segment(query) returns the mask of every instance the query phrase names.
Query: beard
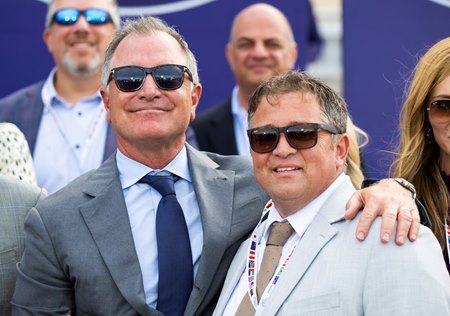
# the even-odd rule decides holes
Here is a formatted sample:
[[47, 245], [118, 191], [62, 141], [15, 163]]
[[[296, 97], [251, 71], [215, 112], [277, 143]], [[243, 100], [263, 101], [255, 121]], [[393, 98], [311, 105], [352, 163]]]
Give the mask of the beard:
[[77, 77], [89, 77], [97, 73], [101, 67], [100, 62], [100, 57], [97, 52], [94, 57], [86, 64], [79, 64], [76, 60], [72, 58], [68, 52], [66, 52], [63, 57], [62, 62], [62, 67], [70, 74]]

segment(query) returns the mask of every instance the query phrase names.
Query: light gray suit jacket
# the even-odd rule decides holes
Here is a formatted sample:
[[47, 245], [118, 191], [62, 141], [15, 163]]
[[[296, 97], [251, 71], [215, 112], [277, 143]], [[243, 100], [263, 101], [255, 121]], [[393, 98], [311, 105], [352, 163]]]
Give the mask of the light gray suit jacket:
[[37, 202], [44, 197], [44, 192], [37, 187], [10, 176], [0, 175], [0, 316], [10, 315], [11, 311], [10, 301], [12, 297], [14, 289], [16, 274], [16, 264], [20, 259], [24, 250], [24, 234], [23, 229], [25, 217], [29, 210], [36, 205]]
[[[146, 306], [142, 276], [135, 248], [114, 154], [99, 168], [80, 177], [58, 192], [51, 195], [30, 211], [25, 224], [26, 250], [18, 268], [18, 276], [13, 301], [13, 315], [36, 315], [63, 314], [72, 309], [72, 315], [162, 315], [157, 311]], [[204, 245], [198, 271], [185, 315], [211, 315], [217, 301], [229, 265], [240, 244], [244, 241], [259, 219], [264, 204], [268, 199], [254, 178], [250, 159], [243, 157], [228, 157], [199, 152], [186, 144], [190, 169], [201, 215], [204, 232]]]
[[[364, 242], [359, 242], [355, 237], [357, 220], [345, 221], [343, 215], [346, 203], [354, 190], [351, 182], [346, 180], [325, 203], [307, 230], [294, 252], [267, 302], [262, 315], [309, 315], [313, 316], [338, 315], [408, 315], [450, 315], [450, 278], [446, 270], [438, 242], [429, 229], [421, 225], [418, 241], [398, 247], [392, 242], [383, 245], [379, 239], [380, 218], [377, 219]], [[247, 239], [239, 249], [229, 269], [223, 290], [220, 296], [214, 315], [221, 315], [245, 268], [249, 243]]]

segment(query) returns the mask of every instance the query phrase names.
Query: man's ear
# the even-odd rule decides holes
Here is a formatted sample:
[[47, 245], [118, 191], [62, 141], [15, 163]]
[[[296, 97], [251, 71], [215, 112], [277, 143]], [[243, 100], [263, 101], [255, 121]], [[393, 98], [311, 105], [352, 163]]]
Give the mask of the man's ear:
[[345, 132], [344, 134], [338, 135], [337, 134], [336, 146], [335, 144], [336, 150], [336, 162], [338, 167], [345, 165], [349, 149], [350, 143], [350, 141], [348, 136]]
[[290, 49], [290, 55], [289, 53], [290, 58], [290, 62], [291, 66], [290, 69], [294, 69], [295, 64], [297, 60], [298, 54], [298, 44], [295, 42], [293, 42]]
[[51, 38], [51, 33], [50, 29], [46, 28], [43, 32], [42, 34], [43, 40], [47, 47], [49, 53], [51, 54], [52, 52], [52, 47]]
[[234, 73], [234, 60], [232, 44], [231, 43], [227, 43], [227, 44], [225, 47], [225, 56], [227, 60], [231, 71]]
[[195, 84], [192, 90], [191, 98], [192, 102], [191, 115], [191, 122], [195, 119], [196, 111], [202, 92], [202, 86], [199, 82], [198, 84]]
[[101, 87], [100, 90], [100, 92], [103, 102], [107, 115], [107, 119], [109, 123], [112, 123], [110, 117], [110, 101], [108, 88], [105, 88]]

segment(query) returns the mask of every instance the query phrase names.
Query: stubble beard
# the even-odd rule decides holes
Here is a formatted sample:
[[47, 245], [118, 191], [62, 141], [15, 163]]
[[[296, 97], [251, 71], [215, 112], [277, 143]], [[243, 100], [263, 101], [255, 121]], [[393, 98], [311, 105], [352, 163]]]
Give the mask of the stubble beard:
[[79, 64], [75, 59], [70, 56], [69, 52], [66, 52], [63, 57], [62, 62], [62, 67], [70, 74], [76, 77], [89, 77], [97, 74], [101, 66], [100, 63], [100, 57], [98, 51], [95, 55], [87, 64]]

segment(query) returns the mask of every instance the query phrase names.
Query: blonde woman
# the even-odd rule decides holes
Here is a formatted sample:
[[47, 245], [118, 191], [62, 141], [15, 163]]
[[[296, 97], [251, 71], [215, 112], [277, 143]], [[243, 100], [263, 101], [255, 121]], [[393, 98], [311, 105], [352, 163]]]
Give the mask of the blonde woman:
[[402, 177], [416, 185], [417, 196], [424, 204], [428, 212], [432, 226], [431, 228], [441, 245], [447, 266], [450, 274], [449, 242], [450, 233], [446, 227], [449, 221], [450, 157], [450, 37], [437, 43], [426, 52], [416, 66], [410, 85], [408, 94], [400, 113], [400, 122], [401, 136], [396, 158], [391, 167], [394, 177]]

